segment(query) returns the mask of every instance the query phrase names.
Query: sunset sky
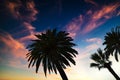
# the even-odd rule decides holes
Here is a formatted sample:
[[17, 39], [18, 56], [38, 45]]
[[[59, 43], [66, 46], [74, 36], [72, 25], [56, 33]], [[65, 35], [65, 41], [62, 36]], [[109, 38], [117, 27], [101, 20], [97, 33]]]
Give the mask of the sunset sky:
[[[120, 26], [120, 0], [25, 0], [27, 1], [21, 0], [0, 0], [0, 80], [62, 80], [59, 74], [52, 73], [47, 75], [47, 77], [44, 76], [42, 65], [39, 69], [39, 71], [36, 75], [35, 71], [35, 67], [28, 68], [28, 63], [26, 57], [27, 52], [28, 52], [26, 48], [29, 43], [30, 45], [31, 40], [35, 39], [35, 38], [34, 34], [38, 34], [48, 29], [52, 29], [56, 28], [59, 31], [63, 30], [69, 32], [71, 37], [74, 39], [74, 43], [78, 45], [74, 47], [78, 52], [79, 53], [75, 59], [76, 63], [76, 66], [72, 65], [71, 67], [68, 67], [65, 71], [69, 80], [115, 80], [115, 79], [111, 73], [106, 69], [101, 69], [100, 71], [96, 68], [90, 68], [90, 63], [93, 62], [90, 58], [90, 55], [97, 51], [98, 47], [104, 49], [105, 46], [101, 45], [104, 41], [104, 36], [107, 34], [105, 33], [111, 31], [111, 28], [113, 28], [117, 26]], [[116, 62], [113, 56], [109, 59], [113, 62], [112, 67], [119, 76], [120, 76], [120, 62]], [[120, 60], [120, 55], [119, 58]]]

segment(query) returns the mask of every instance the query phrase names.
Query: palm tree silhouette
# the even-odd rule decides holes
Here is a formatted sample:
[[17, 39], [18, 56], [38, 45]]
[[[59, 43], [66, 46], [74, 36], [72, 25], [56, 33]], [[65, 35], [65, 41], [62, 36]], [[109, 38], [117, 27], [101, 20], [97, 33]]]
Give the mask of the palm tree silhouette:
[[97, 53], [92, 54], [91, 57], [92, 60], [96, 62], [95, 63], [91, 63], [90, 66], [91, 67], [96, 67], [100, 70], [102, 68], [106, 68], [110, 71], [108, 72], [112, 72], [110, 73], [117, 79], [115, 80], [120, 80], [119, 76], [117, 75], [111, 67], [112, 62], [107, 59], [105, 53], [103, 53], [103, 52], [100, 48], [99, 50], [98, 48]]
[[120, 55], [120, 26], [119, 26], [115, 28], [113, 28], [112, 27], [111, 32], [106, 33], [105, 40], [104, 38], [105, 42], [102, 44], [107, 46], [105, 48], [106, 54], [108, 57], [108, 59], [110, 54], [113, 55], [113, 52], [116, 60], [117, 62], [118, 60], [118, 52]]
[[35, 63], [36, 65], [36, 72], [37, 74], [40, 65], [42, 62], [43, 68], [45, 75], [46, 76], [48, 70], [50, 72], [48, 73], [55, 72], [57, 75], [57, 69], [60, 74], [63, 80], [68, 80], [68, 79], [64, 71], [64, 69], [68, 66], [70, 66], [70, 62], [75, 65], [75, 62], [73, 58], [79, 53], [74, 49], [72, 47], [76, 45], [72, 42], [73, 40], [72, 38], [68, 36], [70, 34], [64, 31], [61, 31], [57, 32], [56, 29], [50, 30], [50, 29], [45, 32], [46, 33], [40, 33], [42, 34], [34, 35], [38, 38], [35, 40], [33, 40], [33, 43], [27, 47], [29, 51], [29, 53], [27, 55], [28, 60], [29, 64], [28, 67], [33, 66], [34, 66]]

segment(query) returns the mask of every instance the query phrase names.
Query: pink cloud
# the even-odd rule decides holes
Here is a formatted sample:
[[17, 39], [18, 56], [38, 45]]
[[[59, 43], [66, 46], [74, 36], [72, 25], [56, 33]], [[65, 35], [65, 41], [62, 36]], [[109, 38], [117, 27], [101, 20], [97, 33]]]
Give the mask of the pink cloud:
[[[105, 5], [98, 10], [95, 11], [94, 9], [94, 11], [90, 10], [87, 11], [85, 15], [79, 14], [81, 15], [75, 18], [70, 22], [67, 24], [66, 29], [72, 36], [73, 37], [74, 37], [78, 34], [85, 34], [90, 32], [103, 24], [109, 19], [120, 14], [118, 13], [120, 12], [116, 11], [119, 6], [120, 8], [120, 3], [118, 2], [119, 3], [114, 3], [107, 5]], [[89, 1], [93, 1], [91, 0], [86, 0]]]
[[29, 32], [29, 35], [28, 36], [34, 35], [35, 33], [34, 29], [35, 31], [35, 27], [34, 27], [29, 23], [25, 22], [24, 21], [23, 26], [27, 29], [23, 31], [27, 32], [25, 31]]
[[78, 18], [77, 16], [77, 19], [73, 19], [67, 26], [66, 24], [66, 29], [70, 34], [71, 37], [75, 37], [77, 35], [76, 32], [78, 32], [80, 28], [79, 26], [81, 26], [83, 21], [83, 16], [81, 14]]
[[[93, 30], [98, 27], [104, 23], [109, 19], [112, 17], [117, 15], [117, 13], [115, 13], [117, 8], [120, 6], [120, 3], [114, 3], [116, 4], [112, 4], [105, 6], [104, 6], [99, 10], [98, 10], [92, 14], [89, 16], [91, 16], [89, 21], [87, 23], [85, 27], [82, 32], [83, 33], [87, 33]], [[103, 20], [100, 20], [101, 19]]]
[[85, 0], [85, 2], [90, 3], [96, 6], [98, 6], [98, 4], [92, 0]]
[[26, 22], [24, 22], [23, 25], [24, 26], [26, 27], [28, 31], [32, 34], [35, 29], [35, 27], [34, 27], [30, 24]]
[[[5, 60], [1, 57], [0, 58], [1, 63], [7, 64], [9, 66], [19, 68], [23, 68], [27, 67], [27, 64], [24, 63], [27, 63], [26, 56], [26, 55], [28, 52], [23, 44], [23, 43], [20, 42], [12, 37], [10, 34], [6, 33], [0, 33], [0, 43], [1, 41], [4, 45], [0, 51], [1, 54], [6, 55], [8, 56], [4, 57], [8, 60], [7, 61], [3, 61]], [[25, 62], [22, 62], [23, 61]]]
[[86, 47], [86, 50], [91, 51], [99, 48], [99, 45], [95, 44], [92, 44]]
[[35, 39], [36, 39], [35, 34], [40, 34], [40, 32], [36, 32], [35, 29], [37, 29], [30, 24], [30, 23], [25, 22], [20, 26], [25, 28], [22, 28], [24, 29], [18, 32], [13, 34], [13, 36], [18, 36], [22, 34], [26, 35], [24, 36], [23, 36], [18, 39], [17, 40], [23, 43], [27, 42], [25, 41], [29, 41]]
[[13, 38], [11, 35], [7, 34], [3, 34], [1, 35], [0, 33], [0, 41], [4, 43], [5, 45], [5, 46], [2, 51], [4, 53], [8, 53], [9, 54], [10, 53], [17, 58], [25, 58], [27, 51], [22, 43], [21, 43]]
[[22, 42], [30, 40], [32, 40], [36, 39], [35, 35], [31, 34], [32, 35], [29, 35], [19, 38], [19, 41]]
[[33, 27], [30, 23], [24, 22], [23, 25], [26, 29], [24, 30], [20, 33], [18, 34], [22, 34], [27, 31], [28, 33], [29, 31], [29, 34], [25, 36], [18, 39], [19, 41], [24, 43], [26, 41], [32, 40], [36, 39], [35, 34], [41, 34], [41, 32], [37, 32], [35, 31], [35, 27]]
[[[33, 1], [27, 1], [27, 2], [23, 4], [22, 1], [18, 0], [19, 1], [6, 1], [6, 4], [5, 5], [8, 11], [10, 12], [11, 16], [12, 16], [17, 19], [20, 20], [28, 22], [32, 22], [32, 21], [36, 20], [36, 17], [35, 17], [38, 12], [35, 8], [35, 5]], [[27, 14], [22, 13], [22, 12], [26, 12]], [[24, 4], [25, 4], [25, 5], [24, 6]]]
[[102, 45], [102, 39], [100, 38], [88, 38], [90, 39], [86, 39], [85, 41], [91, 43], [81, 48], [75, 48], [78, 52], [79, 54], [76, 59], [78, 60], [81, 59], [89, 58], [91, 54], [92, 52], [93, 54], [93, 50], [94, 51], [101, 47]]
[[13, 35], [18, 36], [23, 34], [24, 37], [20, 37], [22, 38], [18, 39], [19, 41], [24, 43], [26, 41], [33, 39], [35, 39], [35, 36], [34, 35], [39, 33], [35, 31], [36, 28], [35, 27], [31, 25], [31, 22], [35, 21], [37, 19], [36, 16], [37, 12], [38, 13], [37, 9], [34, 7], [36, 6], [33, 0], [24, 1], [20, 0], [15, 1], [13, 0], [14, 1], [7, 0], [5, 2], [4, 0], [4, 5], [5, 9], [9, 14], [11, 16], [17, 20], [18, 21], [20, 21], [20, 23], [19, 27], [24, 29], [19, 31], [18, 32], [13, 34]]
[[14, 34], [14, 35], [18, 36], [17, 35], [26, 33], [27, 31], [28, 34], [22, 38], [22, 42], [24, 40], [32, 39], [36, 38], [34, 36], [35, 33], [36, 35], [35, 29], [36, 28], [32, 26], [31, 23], [32, 22], [36, 20], [36, 15], [38, 12], [35, 7], [35, 5], [34, 1], [28, 0], [30, 1], [25, 1], [23, 5], [23, 1], [17, 0], [19, 1], [6, 1], [6, 5], [5, 3], [6, 8], [10, 14], [12, 16], [17, 20], [21, 21], [22, 22], [20, 26], [24, 28], [25, 29], [19, 32]]
[[85, 42], [92, 42], [93, 44], [93, 42], [98, 44], [102, 44], [102, 39], [98, 38], [90, 38], [85, 40], [87, 41]]
[[79, 54], [76, 59], [77, 60], [82, 59], [89, 58], [89, 57], [92, 52], [93, 51], [99, 48], [101, 46], [95, 43], [93, 43], [91, 44], [86, 46], [81, 49], [82, 48], [76, 48], [76, 50], [77, 50]]
[[120, 14], [120, 10], [117, 14], [118, 17]]

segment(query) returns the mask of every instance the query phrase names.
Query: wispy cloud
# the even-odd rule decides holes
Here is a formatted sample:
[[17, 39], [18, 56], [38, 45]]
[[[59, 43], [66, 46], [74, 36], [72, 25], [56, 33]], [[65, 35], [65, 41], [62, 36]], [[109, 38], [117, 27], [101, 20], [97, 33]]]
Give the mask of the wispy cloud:
[[120, 10], [117, 14], [118, 17], [120, 14]]
[[106, 5], [108, 6], [103, 6], [101, 9], [94, 12], [93, 13], [93, 14], [88, 15], [91, 16], [90, 18], [90, 22], [89, 20], [82, 32], [85, 33], [87, 33], [93, 30], [101, 25], [106, 22], [106, 21], [114, 16], [117, 16], [116, 10], [119, 6], [120, 8], [120, 3], [113, 3], [115, 4]]
[[8, 34], [3, 34], [1, 35], [0, 33], [0, 37], [1, 41], [5, 44], [5, 47], [2, 49], [5, 49], [1, 51], [8, 51], [8, 53], [12, 53], [15, 57], [22, 58], [26, 57], [25, 56], [24, 52], [26, 52], [26, 50], [23, 44], [12, 38], [12, 36]]
[[[120, 7], [120, 3], [118, 2], [119, 3], [114, 3], [107, 5], [102, 6], [102, 7], [97, 10], [88, 10], [85, 15], [79, 14], [81, 15], [75, 18], [70, 22], [67, 24], [66, 29], [69, 33], [70, 31], [71, 36], [72, 34], [74, 38], [75, 37], [77, 33], [78, 35], [81, 34], [85, 34], [90, 32], [98, 27], [99, 27], [103, 24], [109, 19], [115, 16], [119, 15], [119, 11], [117, 11], [117, 8]], [[92, 0], [88, 0], [86, 1], [90, 1]]]
[[23, 37], [19, 38], [19, 41], [23, 42], [26, 41], [33, 39], [31, 40], [36, 39], [35, 34], [39, 33], [37, 32], [35, 32], [35, 27], [34, 27], [30, 24], [26, 22], [24, 22], [23, 25], [24, 26], [26, 27], [25, 30], [21, 31], [23, 32], [21, 33], [28, 32], [28, 35], [27, 35]]
[[[35, 21], [37, 18], [36, 19], [36, 14], [38, 14], [38, 11], [36, 10], [34, 1], [32, 0], [25, 1], [19, 0], [15, 1], [15, 0], [10, 1], [12, 0], [6, 0], [5, 2], [4, 0], [5, 6], [5, 7], [8, 13], [11, 13], [9, 15], [16, 19], [20, 24], [19, 26], [24, 29], [21, 29], [23, 30], [18, 31], [19, 32], [12, 34], [18, 36], [23, 34], [22, 39], [21, 37], [20, 41], [25, 41], [29, 39], [35, 39], [34, 34], [38, 33], [36, 32], [35, 31], [36, 28], [33, 26], [32, 26], [31, 22]], [[16, 29], [17, 31], [17, 26], [16, 25]]]
[[26, 21], [26, 22], [30, 22], [36, 20], [36, 17], [35, 17], [38, 12], [35, 8], [35, 5], [33, 1], [32, 0], [26, 1], [16, 0], [18, 1], [13, 1], [7, 0], [5, 5], [6, 5], [7, 10], [10, 12], [13, 17], [19, 20]]
[[90, 3], [96, 6], [97, 6], [99, 5], [95, 2], [93, 1], [95, 0], [85, 0], [85, 2]]
[[76, 48], [76, 49], [79, 53], [79, 54], [76, 59], [77, 60], [86, 59], [84, 58], [89, 58], [89, 57], [92, 52], [93, 51], [99, 48], [101, 46], [99, 45], [94, 43], [89, 45], [88, 45], [85, 47], [81, 49], [82, 48]]
[[77, 50], [79, 54], [77, 58], [78, 59], [83, 59], [87, 57], [89, 57], [89, 56], [92, 52], [96, 50], [102, 46], [102, 40], [103, 39], [99, 38], [94, 37], [96, 38], [91, 38], [84, 40], [86, 43], [90, 43], [89, 44], [81, 48], [76, 48], [76, 50]]
[[[33, 36], [39, 32], [36, 32], [35, 29], [37, 29], [33, 26], [32, 26], [31, 22], [35, 21], [37, 19], [36, 16], [36, 14], [39, 12], [35, 9], [35, 5], [33, 1], [33, 0], [24, 1], [20, 0], [14, 1], [16, 0], [5, 0], [7, 1], [2, 1], [4, 2], [6, 11], [9, 13], [9, 17], [10, 16], [16, 20], [21, 24], [19, 25], [18, 26], [21, 26], [19, 27], [23, 29], [21, 30], [19, 30], [18, 33], [15, 33], [11, 35], [11, 34], [0, 32], [0, 43], [1, 41], [4, 46], [0, 46], [0, 51], [1, 55], [4, 55], [4, 58], [3, 58], [1, 57], [0, 56], [0, 61], [3, 61], [7, 64], [10, 66], [18, 68], [23, 68], [27, 67], [27, 62], [26, 64], [27, 60], [25, 59], [26, 57], [26, 55], [28, 51], [26, 49], [25, 45], [29, 39], [30, 40], [35, 39], [35, 36]], [[16, 39], [13, 37], [11, 36], [13, 35], [17, 36], [22, 35], [23, 33], [23, 36]], [[4, 61], [4, 59], [5, 58], [8, 59], [9, 60]], [[17, 25], [16, 28], [17, 29]], [[6, 56], [7, 55], [9, 56]]]
[[85, 40], [87, 41], [85, 42], [90, 42], [100, 44], [102, 44], [102, 39], [98, 38], [90, 38]]
[[83, 23], [83, 16], [81, 15], [71, 21], [70, 23], [66, 25], [66, 29], [70, 34], [71, 37], [75, 37], [76, 36], [78, 31], [80, 30], [81, 26]]
[[[21, 60], [25, 60], [26, 55], [27, 51], [23, 44], [21, 43], [17, 40], [13, 38], [10, 34], [6, 33], [0, 33], [0, 42], [5, 46], [0, 46], [0, 48], [1, 58], [0, 56], [1, 61], [3, 61], [5, 57], [7, 59], [9, 59], [5, 61], [8, 61], [3, 64], [7, 64], [7, 62], [9, 66], [15, 66], [13, 67], [18, 66], [19, 68], [21, 64], [22, 65], [21, 68], [23, 65]], [[4, 58], [2, 56], [5, 56]], [[4, 55], [8, 55], [6, 56]]]

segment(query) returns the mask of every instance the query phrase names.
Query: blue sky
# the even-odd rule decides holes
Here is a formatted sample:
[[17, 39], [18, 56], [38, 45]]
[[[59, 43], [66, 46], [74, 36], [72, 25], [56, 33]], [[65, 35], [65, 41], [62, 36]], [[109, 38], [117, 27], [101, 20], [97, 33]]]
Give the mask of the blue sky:
[[[26, 47], [30, 42], [30, 40], [35, 39], [35, 38], [34, 34], [38, 34], [45, 31], [45, 30], [50, 29], [56, 28], [59, 32], [59, 30], [63, 30], [69, 32], [71, 37], [75, 40], [73, 41], [78, 45], [74, 48], [78, 51], [79, 55], [75, 58], [76, 64], [76, 66], [68, 67], [65, 71], [68, 76], [69, 80], [115, 80], [113, 76], [106, 70], [108, 69], [104, 69], [100, 71], [98, 69], [90, 68], [89, 66], [90, 62], [92, 62], [90, 59], [90, 55], [95, 52], [100, 46], [103, 50], [104, 46], [102, 44], [104, 41], [104, 37], [107, 31], [108, 32], [112, 30], [110, 29], [120, 25], [120, 0], [25, 0], [27, 1], [19, 0], [1, 0], [0, 3], [0, 57], [0, 79], [3, 80], [57, 80], [61, 80], [60, 75], [51, 74], [46, 78], [43, 73], [42, 69], [42, 65], [41, 67], [38, 74], [35, 73], [35, 67], [28, 69], [27, 64], [28, 66], [27, 60], [25, 57], [27, 52]], [[120, 68], [119, 62], [116, 62], [111, 56], [111, 60], [113, 61], [113, 69], [120, 75]]]

